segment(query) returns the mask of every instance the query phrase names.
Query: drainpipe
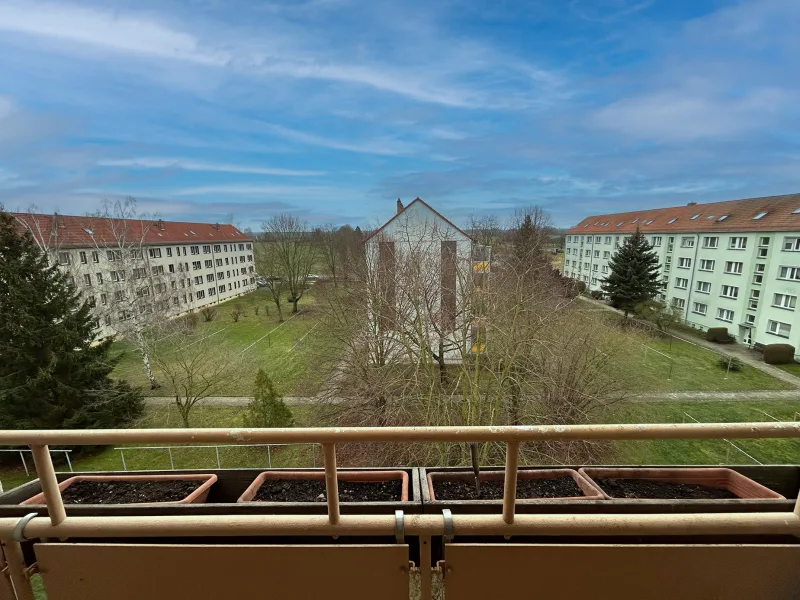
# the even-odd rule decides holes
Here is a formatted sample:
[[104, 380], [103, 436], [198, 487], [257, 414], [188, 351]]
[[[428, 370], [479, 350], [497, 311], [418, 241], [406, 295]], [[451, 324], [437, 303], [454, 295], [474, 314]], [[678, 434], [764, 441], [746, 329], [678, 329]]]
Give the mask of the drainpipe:
[[693, 284], [696, 270], [698, 268], [696, 263], [697, 259], [697, 255], [699, 248], [699, 233], [695, 235], [694, 255], [692, 259], [692, 266], [689, 284], [689, 292], [684, 313], [684, 325], [688, 320], [688, 316], [689, 308], [691, 304], [694, 291]]

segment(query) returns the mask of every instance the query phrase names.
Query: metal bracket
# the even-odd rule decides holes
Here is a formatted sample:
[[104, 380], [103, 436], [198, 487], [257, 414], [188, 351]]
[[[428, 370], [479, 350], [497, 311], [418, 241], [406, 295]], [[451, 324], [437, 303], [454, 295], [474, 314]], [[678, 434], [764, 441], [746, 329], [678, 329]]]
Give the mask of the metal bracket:
[[405, 544], [404, 514], [405, 513], [401, 510], [395, 510], [395, 536], [397, 544]]
[[24, 537], [24, 530], [28, 523], [34, 518], [38, 516], [38, 513], [29, 513], [29, 514], [21, 518], [17, 523], [14, 528], [13, 533], [13, 540], [17, 542], [22, 542], [28, 539]]
[[39, 566], [37, 561], [34, 564], [26, 568], [25, 568], [23, 572], [26, 578], [30, 580], [32, 576], [40, 572]]
[[442, 514], [444, 522], [444, 542], [451, 542], [454, 538], [454, 526], [452, 514], [450, 509], [443, 509]]

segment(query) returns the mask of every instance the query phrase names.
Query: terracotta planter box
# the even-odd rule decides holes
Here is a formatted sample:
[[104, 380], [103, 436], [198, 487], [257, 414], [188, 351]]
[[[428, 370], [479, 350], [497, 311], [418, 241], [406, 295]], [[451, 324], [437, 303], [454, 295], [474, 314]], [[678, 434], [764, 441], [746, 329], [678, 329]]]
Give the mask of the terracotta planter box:
[[[650, 499], [638, 498], [617, 498], [609, 495], [595, 479], [639, 479], [682, 484], [692, 484], [727, 490], [741, 499], [785, 500], [784, 496], [731, 469], [725, 468], [582, 468], [578, 471], [599, 489], [605, 498], [610, 500], [641, 501], [650, 501]], [[709, 502], [705, 499], [680, 499], [679, 502]]]
[[[192, 492], [182, 500], [174, 501], [145, 503], [121, 504], [116, 506], [133, 506], [140, 504], [172, 505], [177, 504], [199, 504], [204, 503], [210, 491], [211, 486], [217, 481], [217, 476], [213, 474], [187, 474], [183, 475], [176, 474], [172, 475], [122, 475], [104, 476], [100, 475], [94, 476], [84, 475], [71, 477], [61, 482], [58, 487], [62, 492], [72, 484], [81, 481], [174, 481], [196, 480], [201, 484]], [[22, 505], [45, 505], [44, 493], [40, 493], [20, 503]]]
[[[270, 504], [273, 502], [254, 499], [260, 487], [268, 480], [291, 481], [325, 481], [325, 472], [293, 471], [264, 471], [258, 476], [238, 499], [236, 503], [243, 503], [250, 502], [266, 504]], [[339, 471], [336, 478], [341, 482], [383, 482], [397, 480], [401, 481], [401, 493], [400, 502], [407, 502], [409, 498], [409, 476], [405, 471], [393, 470], [391, 471]], [[324, 506], [326, 502], [318, 502]], [[399, 500], [394, 498], [393, 503]]]
[[[571, 477], [584, 494], [580, 496], [555, 498], [517, 498], [515, 502], [520, 503], [542, 502], [566, 500], [570, 501], [579, 500], [603, 500], [603, 495], [599, 488], [591, 481], [572, 469], [538, 469], [534, 470], [518, 470], [517, 480], [548, 479], [554, 479], [564, 477]], [[434, 472], [427, 473], [427, 486], [430, 499], [436, 502], [435, 491], [435, 482], [462, 481], [474, 484], [474, 476], [472, 472]], [[480, 481], [504, 481], [504, 471], [481, 471], [480, 476]], [[487, 500], [462, 499], [457, 502], [487, 502]], [[501, 499], [488, 501], [500, 503]]]

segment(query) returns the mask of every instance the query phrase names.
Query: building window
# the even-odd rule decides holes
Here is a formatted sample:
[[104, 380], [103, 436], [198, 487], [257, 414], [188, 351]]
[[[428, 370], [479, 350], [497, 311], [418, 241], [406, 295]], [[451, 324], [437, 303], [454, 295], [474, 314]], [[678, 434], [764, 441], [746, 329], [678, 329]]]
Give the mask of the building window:
[[672, 301], [673, 306], [680, 309], [684, 309], [686, 303], [685, 299], [679, 298], [673, 298]]
[[106, 326], [110, 326], [112, 321], [112, 320], [110, 315], [105, 315], [104, 320], [104, 322]]
[[66, 265], [70, 264], [71, 260], [69, 252], [59, 252], [58, 257], [59, 255], [59, 263], [62, 265]]
[[213, 261], [211, 260], [205, 260], [204, 263], [205, 268], [213, 268]]
[[107, 260], [113, 262], [119, 260], [121, 260], [121, 250], [107, 250]]
[[747, 244], [747, 237], [731, 237], [729, 241], [729, 249], [745, 249]]
[[652, 246], [655, 247], [660, 247], [662, 243], [662, 237], [660, 236], [656, 236], [652, 238]]
[[612, 240], [611, 236], [606, 236], [605, 238], [605, 242], [603, 242], [607, 245], [610, 245]]
[[742, 274], [743, 264], [744, 263], [740, 262], [726, 261], [725, 268], [724, 272], [728, 274]]
[[190, 249], [190, 253], [193, 255], [195, 255], [199, 254], [199, 246], [191, 246]]
[[698, 281], [696, 287], [696, 292], [708, 294], [711, 292], [711, 282]]
[[152, 266], [152, 271], [154, 276], [163, 275], [164, 273], [164, 266], [162, 265]]
[[[168, 247], [164, 250], [166, 250], [166, 255], [167, 257], [171, 257], [173, 256], [173, 252], [171, 247]], [[177, 301], [177, 297], [173, 298]], [[177, 302], [176, 303], [177, 305]]]
[[788, 338], [790, 334], [791, 329], [791, 325], [786, 323], [781, 322], [772, 320], [768, 320], [767, 325], [767, 329], [768, 333], [781, 337]]
[[795, 252], [800, 251], [800, 238], [796, 237], [784, 237], [783, 251], [793, 251]]
[[114, 292], [114, 297], [116, 302], [118, 302], [126, 300], [126, 294], [124, 290], [118, 290]]
[[213, 248], [215, 253], [217, 253], [221, 252], [221, 245], [214, 245], [214, 247]]
[[595, 250], [594, 252], [594, 256], [595, 258], [599, 258], [600, 256], [600, 252], [599, 250]]
[[210, 288], [208, 288], [208, 293], [209, 297], [211, 296], [215, 296], [216, 294], [216, 288], [212, 287]]
[[203, 249], [203, 253], [206, 254], [211, 253], [211, 246], [209, 245], [205, 245], [201, 248]]
[[101, 304], [103, 305], [107, 305], [107, 294], [105, 293], [101, 293], [100, 296]]
[[200, 300], [205, 298], [205, 291], [203, 290], [198, 290], [195, 295], [196, 299]]
[[193, 261], [192, 265], [194, 270], [198, 270], [202, 268], [202, 266], [200, 261]]
[[95, 274], [96, 278], [96, 281], [98, 285], [102, 285], [103, 283], [103, 277], [102, 273], [99, 273], [99, 272]]
[[[243, 251], [244, 249], [244, 244], [239, 244], [239, 251]], [[600, 243], [600, 236], [597, 236], [596, 241], [596, 243]]]
[[111, 271], [110, 273], [111, 279], [113, 282], [117, 282], [124, 281], [125, 279], [125, 272], [122, 270], [118, 271]]
[[800, 267], [781, 266], [779, 269], [779, 279], [794, 280], [800, 280]]
[[768, 248], [764, 247], [759, 247], [758, 250], [757, 254], [757, 258], [762, 259], [766, 259], [768, 255]]
[[604, 251], [603, 256], [604, 259], [606, 259], [610, 258], [610, 252], [608, 251]]
[[734, 299], [738, 297], [739, 288], [735, 286], [723, 285], [721, 289], [721, 297], [729, 298]]
[[162, 257], [162, 253], [160, 248], [149, 248], [148, 253], [150, 258], [160, 258]]
[[733, 322], [734, 317], [734, 313], [732, 310], [721, 308], [717, 308], [717, 319], [722, 321], [729, 322]]
[[693, 305], [693, 311], [691, 312], [702, 315], [706, 315], [708, 306], [706, 304], [698, 302], [694, 302]]
[[745, 323], [750, 325], [754, 325], [755, 323], [755, 315], [751, 314], [746, 314], [745, 317]]
[[703, 248], [712, 249], [718, 248], [719, 237], [703, 237]]
[[692, 261], [691, 258], [679, 258], [679, 268], [684, 268], [686, 269], [691, 268]]
[[84, 281], [87, 286], [92, 286], [92, 282], [91, 275], [89, 274], [84, 274]]
[[797, 296], [775, 293], [773, 298], [773, 302], [772, 306], [774, 307], [791, 310], [794, 310], [796, 306]]
[[695, 241], [694, 237], [686, 236], [685, 236], [681, 238], [681, 247], [684, 248], [693, 248], [695, 243]]
[[[605, 264], [602, 268], [602, 272], [603, 274], [607, 274], [609, 271], [609, 267], [606, 265]], [[252, 267], [251, 268], [252, 270]]]
[[202, 276], [195, 276], [194, 281], [195, 284], [200, 285], [203, 283], [203, 279]]
[[206, 277], [206, 281], [209, 282], [213, 282], [214, 280], [214, 275], [213, 273], [211, 274], [207, 274]]
[[82, 251], [79, 253], [81, 265], [82, 264], [87, 264], [88, 260], [87, 261], [87, 256], [86, 252]]
[[705, 271], [713, 271], [715, 263], [715, 260], [701, 259], [700, 266], [700, 270]]
[[688, 279], [682, 278], [676, 278], [675, 281], [675, 287], [679, 289], [687, 289], [688, 285]]
[[218, 288], [219, 293], [224, 293], [225, 291], [225, 285], [220, 285]]
[[95, 251], [93, 251], [92, 254], [92, 259], [93, 263], [99, 263], [99, 252]]
[[590, 264], [589, 262], [585, 262], [584, 264], [584, 268], [588, 270], [590, 268]]
[[168, 272], [171, 273], [175, 273], [175, 268], [174, 264], [169, 264], [168, 267]]

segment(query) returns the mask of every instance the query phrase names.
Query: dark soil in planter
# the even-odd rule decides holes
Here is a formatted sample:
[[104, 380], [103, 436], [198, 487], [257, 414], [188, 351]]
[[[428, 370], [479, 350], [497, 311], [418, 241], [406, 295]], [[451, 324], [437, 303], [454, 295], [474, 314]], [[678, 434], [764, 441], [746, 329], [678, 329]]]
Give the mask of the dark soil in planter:
[[205, 482], [196, 480], [187, 481], [78, 481], [71, 484], [61, 493], [65, 504], [125, 504], [159, 502], [174, 502], [182, 500]]
[[[325, 482], [321, 480], [265, 480], [255, 495], [254, 501], [279, 502], [326, 502], [326, 493]], [[338, 489], [340, 502], [400, 501], [402, 492], [402, 482], [398, 480], [392, 480], [384, 482], [352, 482], [339, 480]]]
[[611, 496], [615, 498], [652, 499], [735, 499], [739, 497], [727, 490], [703, 485], [642, 479], [622, 479], [595, 479], [602, 489]]
[[[477, 495], [474, 482], [468, 481], [434, 481], [435, 500], [495, 500], [503, 498], [504, 485], [503, 481], [480, 481], [480, 496]], [[517, 499], [554, 498], [576, 497], [585, 496], [572, 477], [559, 477], [550, 479], [517, 479]]]

